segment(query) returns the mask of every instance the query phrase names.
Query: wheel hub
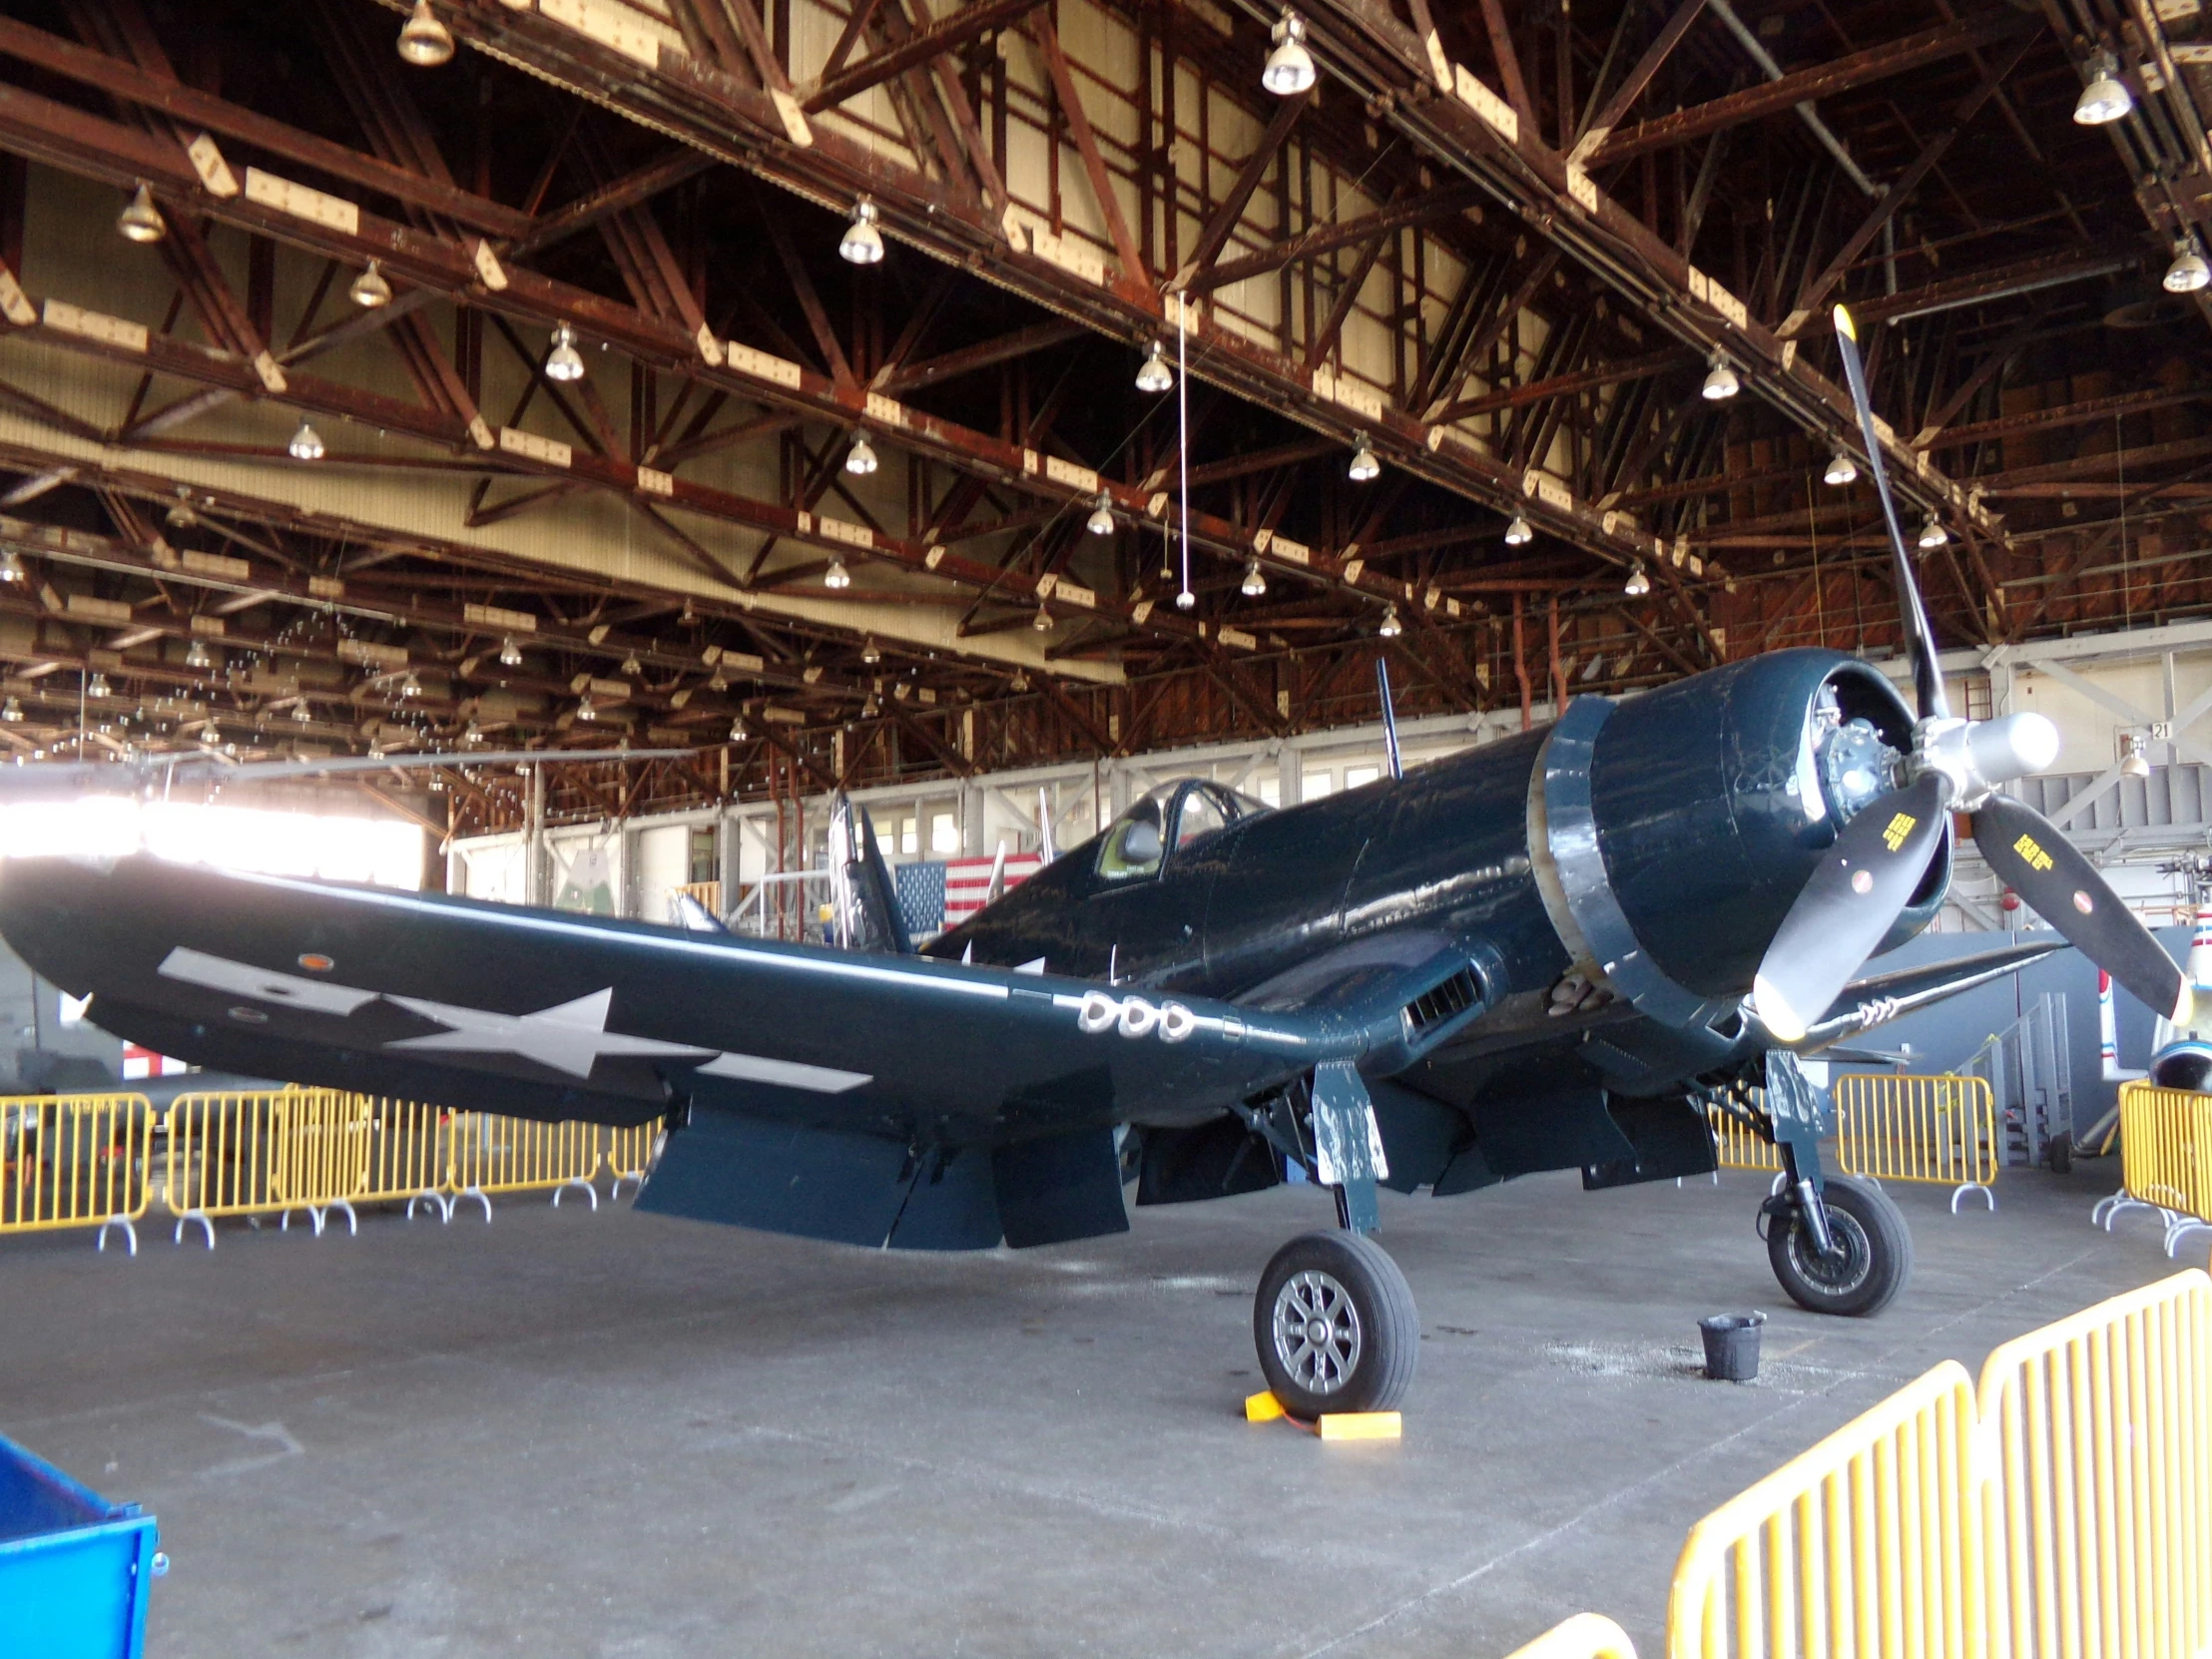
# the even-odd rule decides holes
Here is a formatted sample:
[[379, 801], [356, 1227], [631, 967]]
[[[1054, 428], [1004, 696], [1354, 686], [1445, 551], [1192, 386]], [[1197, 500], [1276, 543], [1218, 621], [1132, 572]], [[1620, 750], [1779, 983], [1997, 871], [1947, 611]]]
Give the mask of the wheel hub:
[[1847, 1294], [1862, 1285], [1873, 1268], [1873, 1252], [1868, 1236], [1857, 1219], [1833, 1205], [1826, 1212], [1834, 1249], [1825, 1255], [1817, 1249], [1801, 1221], [1793, 1226], [1788, 1245], [1794, 1264], [1809, 1282], [1832, 1294]]
[[1319, 1270], [1306, 1270], [1291, 1277], [1277, 1294], [1272, 1321], [1276, 1357], [1293, 1380], [1303, 1388], [1320, 1396], [1341, 1390], [1358, 1371], [1366, 1344], [1360, 1316], [1346, 1287], [1332, 1275]]

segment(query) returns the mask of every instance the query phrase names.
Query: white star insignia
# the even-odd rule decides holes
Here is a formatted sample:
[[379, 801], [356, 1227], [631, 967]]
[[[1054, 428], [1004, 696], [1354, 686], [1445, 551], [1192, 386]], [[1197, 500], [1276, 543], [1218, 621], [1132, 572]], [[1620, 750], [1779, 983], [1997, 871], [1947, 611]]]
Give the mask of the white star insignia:
[[385, 999], [409, 1011], [448, 1027], [448, 1031], [386, 1043], [389, 1049], [516, 1055], [579, 1078], [588, 1078], [602, 1056], [636, 1056], [702, 1059], [719, 1051], [605, 1030], [613, 992], [610, 988], [549, 1008], [516, 1016], [386, 993]]

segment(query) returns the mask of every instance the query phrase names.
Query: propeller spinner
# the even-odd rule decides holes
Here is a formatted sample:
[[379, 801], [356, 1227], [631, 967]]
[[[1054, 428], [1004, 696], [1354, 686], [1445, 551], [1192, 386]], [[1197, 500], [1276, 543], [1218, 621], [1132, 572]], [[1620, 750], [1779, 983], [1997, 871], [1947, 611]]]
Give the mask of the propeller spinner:
[[2057, 757], [2058, 735], [2047, 719], [2028, 713], [1977, 723], [1952, 716], [1944, 695], [1937, 653], [1891, 496], [1853, 320], [1840, 304], [1833, 311], [1846, 372], [1893, 551], [1895, 581], [1910, 647], [1919, 715], [1897, 787], [1867, 805], [1845, 824], [1768, 946], [1754, 982], [1754, 1007], [1769, 1030], [1785, 1043], [1801, 1040], [1891, 929], [1951, 830], [1950, 814], [1967, 813], [1976, 846], [1994, 871], [2053, 928], [2148, 1006], [2181, 1024], [2191, 1015], [2186, 977], [2085, 857], [2042, 815], [1996, 792], [2003, 783], [2048, 767]]

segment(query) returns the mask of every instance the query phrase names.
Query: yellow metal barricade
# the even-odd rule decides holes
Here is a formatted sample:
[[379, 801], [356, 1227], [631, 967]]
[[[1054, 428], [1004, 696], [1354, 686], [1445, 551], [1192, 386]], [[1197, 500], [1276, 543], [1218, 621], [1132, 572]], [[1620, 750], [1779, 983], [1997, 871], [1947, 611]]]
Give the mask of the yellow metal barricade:
[[1863, 1655], [1894, 1659], [1950, 1659], [1978, 1654], [1983, 1593], [1973, 1470], [1974, 1394], [1964, 1369], [1948, 1360], [1701, 1520], [1692, 1530], [1676, 1568], [1668, 1610], [1669, 1659], [1726, 1659], [1730, 1656]]
[[371, 1201], [405, 1200], [409, 1219], [419, 1203], [435, 1209], [442, 1219], [449, 1219], [453, 1176], [451, 1114], [441, 1107], [377, 1097], [367, 1101], [371, 1125], [370, 1154], [361, 1198]]
[[586, 1192], [595, 1210], [598, 1196], [591, 1182], [599, 1163], [598, 1126], [579, 1122], [547, 1123], [472, 1112], [453, 1114], [450, 1126], [450, 1171], [448, 1191], [456, 1198], [473, 1198], [482, 1204], [488, 1222], [491, 1215], [489, 1193], [553, 1189], [556, 1207], [564, 1191], [573, 1186]]
[[2212, 1096], [2131, 1081], [2120, 1086], [2119, 1107], [2123, 1187], [2093, 1207], [2092, 1221], [2109, 1231], [2116, 1216], [2136, 1208], [2157, 1212], [2163, 1219], [2168, 1256], [2188, 1232], [2212, 1225]]
[[2000, 1148], [1991, 1092], [1985, 1080], [1974, 1076], [1844, 1074], [1832, 1080], [1838, 1120], [1840, 1170], [1847, 1174], [1951, 1187], [1951, 1212], [1967, 1192], [1979, 1192], [1992, 1211], [1996, 1205], [1991, 1187], [1999, 1168]]
[[641, 1186], [664, 1129], [660, 1119], [645, 1124], [624, 1128], [612, 1128], [605, 1131], [604, 1163], [614, 1183], [610, 1197], [619, 1197], [621, 1186], [627, 1181]]
[[99, 1248], [104, 1250], [109, 1227], [122, 1227], [133, 1256], [137, 1248], [135, 1222], [143, 1217], [149, 1201], [151, 1108], [144, 1094], [0, 1097], [0, 1235], [86, 1226], [99, 1227]]
[[1780, 1174], [1783, 1167], [1779, 1148], [1759, 1135], [1744, 1122], [1716, 1108], [1708, 1107], [1707, 1112], [1715, 1141], [1717, 1161], [1721, 1169], [1750, 1170]]
[[1990, 1654], [2046, 1659], [2127, 1659], [2204, 1654], [2212, 1644], [2212, 1279], [2193, 1269], [2005, 1344], [1985, 1361], [1979, 1385]]
[[1637, 1659], [1633, 1643], [1616, 1622], [1600, 1615], [1584, 1613], [1575, 1615], [1509, 1655], [1506, 1659]]
[[319, 1234], [325, 1212], [334, 1207], [349, 1208], [365, 1176], [367, 1139], [360, 1125], [359, 1098], [331, 1090], [289, 1088], [271, 1091], [202, 1092], [179, 1094], [167, 1111], [161, 1186], [164, 1205], [176, 1218], [175, 1238], [180, 1242], [187, 1224], [199, 1224], [211, 1249], [215, 1243], [213, 1220], [228, 1216], [308, 1212]]

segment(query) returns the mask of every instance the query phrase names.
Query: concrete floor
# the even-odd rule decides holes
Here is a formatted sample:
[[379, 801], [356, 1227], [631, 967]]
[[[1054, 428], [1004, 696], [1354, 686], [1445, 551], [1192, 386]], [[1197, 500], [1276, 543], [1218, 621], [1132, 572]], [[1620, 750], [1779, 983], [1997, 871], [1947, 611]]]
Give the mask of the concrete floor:
[[[1668, 1578], [1687, 1527], [1704, 1511], [1946, 1355], [1974, 1367], [1997, 1341], [2172, 1270], [2140, 1217], [2107, 1238], [2085, 1219], [2118, 1171], [2101, 1161], [2066, 1179], [2012, 1171], [1996, 1215], [1948, 1216], [1934, 1189], [1893, 1188], [1917, 1229], [1918, 1278], [1876, 1322], [1816, 1320], [1783, 1300], [1752, 1231], [1759, 1177], [1585, 1195], [1564, 1175], [1449, 1201], [1384, 1197], [1384, 1239], [1407, 1271], [1423, 1313], [1424, 1347], [1401, 1443], [1326, 1446], [1286, 1425], [1246, 1426], [1238, 1404], [1257, 1385], [1248, 1298], [1270, 1252], [1329, 1213], [1312, 1188], [1137, 1215], [1129, 1238], [973, 1258], [871, 1254], [603, 1209], [510, 1200], [490, 1228], [464, 1211], [449, 1227], [372, 1214], [357, 1239], [226, 1229], [214, 1254], [151, 1229], [136, 1262], [73, 1235], [0, 1243], [0, 1428], [105, 1491], [156, 1511], [175, 1570], [154, 1589], [150, 1651], [164, 1659], [299, 1652], [325, 1656], [954, 1656], [1499, 1655], [1576, 1609], [1608, 1611], [1656, 1654]], [[1770, 1311], [1763, 1381], [1741, 1387], [1695, 1378], [1696, 1316], [1757, 1306]]]

